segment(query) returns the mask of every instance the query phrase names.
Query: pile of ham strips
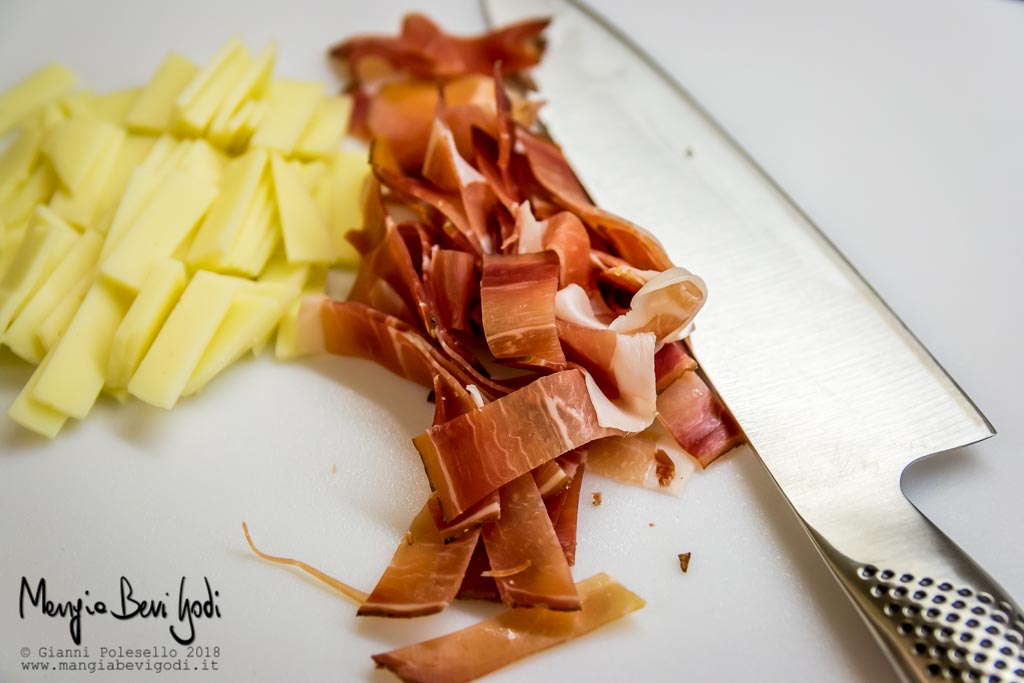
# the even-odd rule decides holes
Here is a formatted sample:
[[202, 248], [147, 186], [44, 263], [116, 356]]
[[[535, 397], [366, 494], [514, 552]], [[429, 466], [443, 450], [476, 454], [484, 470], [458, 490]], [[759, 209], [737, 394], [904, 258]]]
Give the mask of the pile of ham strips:
[[375, 589], [360, 604], [359, 615], [411, 617], [440, 612], [456, 597], [497, 600], [514, 609], [460, 633], [374, 657], [405, 680], [468, 680], [642, 607], [643, 601], [603, 574], [575, 584], [570, 571], [576, 553], [576, 524], [583, 474], [587, 468], [633, 483], [670, 486], [677, 465], [658, 444], [671, 437], [703, 466], [743, 441], [736, 424], [698, 374], [684, 341], [707, 295], [703, 280], [673, 263], [653, 235], [593, 205], [559, 148], [541, 133], [535, 119], [540, 103], [526, 97], [529, 69], [542, 57], [544, 20], [525, 22], [472, 39], [450, 37], [421, 15], [406, 17], [399, 37], [358, 37], [339, 44], [329, 53], [358, 100], [352, 131], [368, 139], [373, 173], [364, 194], [364, 226], [347, 234], [363, 258], [347, 302], [320, 297], [304, 303], [300, 344], [307, 349], [371, 359], [395, 373], [430, 388], [435, 407], [434, 424], [414, 439], [432, 490]]

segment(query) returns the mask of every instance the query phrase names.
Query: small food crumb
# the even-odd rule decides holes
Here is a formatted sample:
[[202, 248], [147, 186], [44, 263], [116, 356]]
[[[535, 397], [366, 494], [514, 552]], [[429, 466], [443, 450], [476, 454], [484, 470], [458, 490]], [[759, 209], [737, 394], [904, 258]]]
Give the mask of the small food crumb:
[[337, 470], [336, 465], [334, 465], [332, 464], [331, 470], [330, 470], [332, 474], [336, 474]]
[[688, 567], [690, 560], [691, 555], [690, 551], [685, 553], [680, 553], [678, 556], [681, 571], [684, 573], [687, 573]]
[[594, 491], [592, 495], [593, 499], [592, 504], [595, 508], [602, 504], [602, 493], [598, 491]]
[[410, 546], [414, 544], [414, 538], [412, 532], [407, 530], [403, 535], [403, 539], [406, 543], [406, 544]]
[[687, 157], [693, 157], [694, 152], [692, 147], [688, 145], [685, 149], [685, 153]]
[[649, 522], [648, 526], [650, 527], [654, 527], [655, 525], [655, 523], [653, 522]]

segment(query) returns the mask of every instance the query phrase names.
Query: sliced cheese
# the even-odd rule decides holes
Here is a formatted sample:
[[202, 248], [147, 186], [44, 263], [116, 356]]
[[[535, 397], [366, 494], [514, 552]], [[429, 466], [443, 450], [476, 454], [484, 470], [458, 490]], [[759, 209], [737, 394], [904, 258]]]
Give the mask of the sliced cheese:
[[155, 339], [128, 385], [128, 392], [149, 404], [168, 409], [174, 406], [203, 354], [228, 311], [239, 284], [239, 279], [206, 271], [198, 271], [189, 283]]
[[12, 194], [0, 207], [0, 219], [9, 225], [18, 224], [30, 218], [34, 209], [38, 206], [49, 202], [57, 185], [56, 175], [49, 164], [44, 163], [37, 166], [35, 170]]
[[174, 112], [174, 105], [176, 100], [198, 73], [198, 67], [185, 57], [175, 53], [169, 53], [157, 69], [148, 83], [125, 117], [126, 124], [133, 130], [156, 134], [169, 130]]
[[210, 63], [203, 67], [179, 96], [175, 105], [176, 113], [174, 125], [177, 130], [192, 136], [202, 135], [210, 124], [213, 117], [229, 93], [231, 89], [252, 63], [252, 59], [243, 45], [237, 38], [233, 38], [218, 53]]
[[75, 75], [71, 70], [60, 64], [51, 64], [37, 71], [13, 86], [0, 96], [0, 137], [25, 117], [41, 107], [58, 98], [70, 89], [75, 81]]
[[294, 154], [301, 158], [326, 158], [337, 152], [348, 127], [354, 102], [350, 95], [324, 97], [318, 105], [311, 120], [295, 145]]
[[96, 271], [95, 269], [82, 276], [79, 280], [67, 293], [60, 303], [55, 307], [36, 331], [36, 341], [47, 351], [51, 350], [57, 343], [69, 326], [77, 311], [96, 279]]
[[70, 119], [57, 124], [48, 134], [43, 143], [43, 147], [64, 187], [72, 193], [76, 193], [84, 182], [103, 153], [115, 139], [125, 136], [123, 128], [107, 122], [85, 119]]
[[133, 291], [138, 291], [154, 263], [162, 257], [169, 257], [200, 221], [218, 193], [215, 186], [188, 173], [175, 171], [167, 177], [110, 254], [102, 261], [100, 269], [105, 276]]
[[8, 410], [7, 415], [14, 421], [24, 427], [38, 434], [53, 439], [67, 421], [67, 415], [51, 407], [36, 400], [33, 395], [40, 377], [47, 372], [51, 355], [47, 355], [35, 370]]
[[102, 254], [104, 258], [116, 247], [127, 230], [131, 227], [155, 194], [160, 185], [163, 176], [149, 168], [141, 166], [133, 172], [114, 213], [112, 221], [106, 232], [106, 241], [103, 247]]
[[103, 237], [90, 229], [81, 235], [67, 254], [24, 306], [2, 337], [2, 342], [21, 358], [33, 363], [39, 363], [47, 351], [36, 337], [37, 330], [64, 298], [86, 274], [92, 271], [98, 258]]
[[80, 228], [93, 227], [101, 204], [106, 194], [108, 183], [118, 162], [126, 135], [120, 128], [119, 134], [112, 137], [100, 154], [87, 177], [81, 182], [77, 190], [73, 193], [63, 188], [58, 188], [50, 202], [50, 208], [68, 222]]
[[163, 259], [153, 267], [113, 337], [107, 371], [107, 386], [118, 388], [126, 387], [185, 287], [187, 279], [184, 264], [172, 259]]
[[127, 116], [139, 98], [143, 89], [136, 87], [114, 91], [103, 95], [99, 95], [94, 98], [93, 107], [95, 116], [100, 119], [121, 125], [125, 124]]
[[292, 262], [317, 263], [327, 264], [335, 261], [335, 249], [326, 225], [317, 208], [310, 194], [296, 170], [276, 154], [271, 157], [271, 164], [276, 203], [280, 217], [283, 239], [288, 260]]
[[42, 136], [38, 133], [31, 131], [24, 131], [0, 155], [0, 205], [13, 193], [15, 189], [29, 177], [39, 157]]
[[265, 177], [252, 200], [239, 229], [238, 234], [227, 256], [220, 264], [225, 271], [243, 274], [253, 278], [261, 272], [269, 255], [264, 255], [267, 241], [273, 241], [275, 245], [279, 231], [269, 179]]
[[235, 117], [247, 101], [263, 93], [269, 82], [277, 54], [276, 44], [270, 43], [233, 86], [221, 104], [210, 125], [209, 138], [224, 148], [230, 147], [245, 120], [245, 116]]
[[273, 283], [246, 283], [240, 286], [223, 321], [205, 350], [183, 391], [183, 395], [188, 396], [200, 391], [210, 380], [252, 348], [258, 341], [270, 334], [284, 311], [299, 293], [300, 289]]
[[267, 154], [261, 150], [253, 150], [230, 163], [226, 171], [222, 190], [200, 227], [188, 255], [188, 262], [195, 267], [215, 267], [223, 261], [236, 241], [249, 208], [257, 194], [267, 161]]
[[116, 285], [101, 278], [94, 282], [64, 334], [50, 352], [50, 361], [47, 369], [40, 377], [32, 395], [36, 400], [72, 417], [83, 418], [89, 413], [104, 385], [112, 339], [131, 303], [133, 296]]
[[252, 146], [263, 147], [284, 154], [290, 154], [306, 129], [324, 95], [324, 85], [320, 83], [285, 80], [271, 82], [268, 91], [268, 110], [253, 134], [251, 142]]
[[9, 324], [20, 312], [26, 303], [38, 290], [79, 238], [77, 232], [45, 207], [40, 205], [9, 268], [0, 282], [0, 332], [5, 332]]
[[363, 220], [362, 196], [365, 183], [370, 173], [367, 153], [363, 151], [346, 151], [338, 153], [326, 173], [317, 182], [314, 193], [317, 204], [327, 223], [336, 258], [336, 263], [351, 267], [358, 265], [359, 254], [345, 236], [350, 230], [361, 228]]

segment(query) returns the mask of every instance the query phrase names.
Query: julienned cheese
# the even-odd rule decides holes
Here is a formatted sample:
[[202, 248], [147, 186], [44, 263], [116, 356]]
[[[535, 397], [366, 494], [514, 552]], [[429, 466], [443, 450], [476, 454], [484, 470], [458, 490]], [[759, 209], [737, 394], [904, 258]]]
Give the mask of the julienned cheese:
[[241, 281], [237, 278], [199, 270], [191, 280], [160, 330], [127, 387], [130, 394], [154, 406], [168, 409], [174, 406], [202, 356], [225, 316]]
[[168, 55], [146, 85], [103, 94], [71, 89], [73, 75], [61, 66], [44, 69], [0, 96], [0, 126], [18, 128], [0, 154], [0, 343], [38, 368], [9, 411], [11, 418], [41, 434], [53, 437], [69, 417], [85, 417], [101, 392], [121, 403], [133, 396], [169, 408], [183, 395], [199, 392], [219, 373], [250, 350], [257, 354], [277, 337], [277, 355], [292, 356], [296, 302], [305, 292], [321, 292], [327, 267], [355, 263], [355, 254], [342, 235], [359, 224], [361, 187], [367, 174], [366, 152], [340, 151], [352, 107], [351, 97], [326, 94], [323, 84], [272, 78], [277, 49], [272, 44], [254, 57], [239, 40], [232, 40], [207, 64], [198, 66], [180, 55]]
[[64, 334], [52, 350], [48, 368], [40, 377], [32, 395], [34, 399], [64, 414], [81, 419], [89, 413], [106, 381], [106, 373], [112, 340], [117, 328], [131, 304], [132, 296], [111, 283], [100, 278], [93, 284]]

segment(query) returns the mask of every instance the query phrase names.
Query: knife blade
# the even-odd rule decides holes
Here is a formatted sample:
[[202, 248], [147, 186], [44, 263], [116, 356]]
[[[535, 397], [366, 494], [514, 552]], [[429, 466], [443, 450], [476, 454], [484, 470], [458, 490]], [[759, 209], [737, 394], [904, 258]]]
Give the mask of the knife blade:
[[[899, 489], [900, 474], [911, 461], [994, 435], [992, 426], [937, 362], [823, 234], [681, 87], [612, 27], [578, 3], [556, 0], [505, 3], [484, 0], [487, 15], [498, 24], [527, 16], [552, 15], [548, 53], [535, 75], [546, 100], [542, 120], [599, 204], [653, 231], [677, 260], [706, 278], [711, 294], [690, 341], [698, 360], [843, 586], [903, 675], [911, 677], [937, 672], [980, 676], [1003, 675], [1017, 667], [1024, 621], [1019, 610], [991, 578], [912, 507]], [[1002, 660], [985, 652], [1006, 647]]]

